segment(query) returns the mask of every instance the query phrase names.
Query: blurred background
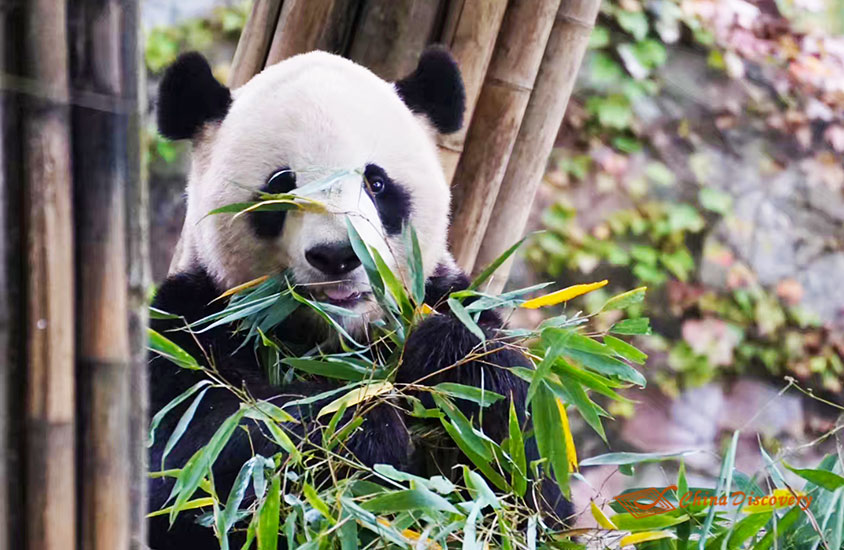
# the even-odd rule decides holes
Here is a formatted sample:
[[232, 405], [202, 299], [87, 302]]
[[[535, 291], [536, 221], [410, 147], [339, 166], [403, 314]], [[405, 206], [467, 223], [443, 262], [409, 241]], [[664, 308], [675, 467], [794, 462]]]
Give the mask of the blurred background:
[[[818, 399], [840, 401], [844, 380], [844, 2], [840, 0], [605, 0], [530, 218], [529, 230], [539, 232], [523, 247], [508, 284], [511, 288], [554, 279], [560, 286], [609, 278], [611, 285], [569, 306], [592, 312], [610, 295], [639, 286], [649, 287], [641, 313], [651, 317], [653, 335], [638, 337], [636, 344], [649, 353], [647, 390], [630, 392], [634, 405], [607, 405], [616, 422], [606, 423], [611, 449], [572, 415], [579, 456], [586, 457], [612, 451], [666, 452], [693, 449], [701, 451], [687, 457], [690, 484], [710, 484], [731, 431], [742, 429], [736, 466], [750, 476], [763, 466], [759, 446], [772, 454], [784, 450], [798, 451], [790, 462], [813, 465], [836, 444], [833, 438], [803, 447], [836, 427], [836, 410]], [[154, 105], [157, 80], [166, 66], [185, 50], [200, 50], [208, 56], [219, 79], [225, 81], [251, 2], [238, 0], [142, 0], [149, 106]], [[160, 140], [149, 115], [146, 148], [150, 190], [150, 228], [153, 281], [164, 278], [183, 223], [187, 146]], [[582, 479], [573, 484], [576, 501], [611, 498], [627, 486], [668, 485], [674, 474], [655, 464], [623, 475], [614, 467], [584, 469]], [[510, 324], [533, 326], [542, 320], [542, 310], [520, 312]]]

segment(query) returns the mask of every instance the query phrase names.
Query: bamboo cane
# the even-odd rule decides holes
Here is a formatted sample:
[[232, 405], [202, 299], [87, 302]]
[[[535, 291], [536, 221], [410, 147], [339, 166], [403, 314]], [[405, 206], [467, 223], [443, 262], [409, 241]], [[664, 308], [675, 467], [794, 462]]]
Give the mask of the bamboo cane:
[[468, 271], [472, 270], [497, 194], [531, 94], [560, 0], [522, 0], [510, 3], [505, 13], [493, 55], [467, 135], [466, 141], [453, 181], [454, 212], [452, 226], [462, 229], [451, 233], [451, 250], [458, 264]]
[[232, 89], [242, 85], [263, 69], [279, 17], [283, 0], [255, 0], [250, 13], [239, 40], [232, 64], [229, 80], [229, 85]]
[[436, 28], [444, 11], [444, 0], [368, 0], [364, 4], [349, 50], [349, 58], [366, 67], [382, 78], [388, 81], [395, 81], [412, 72], [424, 47], [435, 36]]
[[147, 550], [147, 468], [148, 400], [147, 374], [148, 356], [147, 348], [148, 304], [147, 299], [150, 286], [149, 239], [149, 204], [147, 180], [141, 153], [142, 148], [143, 106], [147, 104], [140, 70], [143, 66], [143, 48], [139, 45], [140, 3], [136, 0], [124, 5], [122, 26], [126, 31], [123, 42], [122, 57], [123, 96], [126, 112], [127, 130], [125, 200], [126, 207], [127, 257], [126, 271], [128, 278], [127, 299], [130, 355], [129, 430], [130, 505], [129, 514], [130, 550]]
[[73, 95], [73, 147], [75, 191], [77, 278], [77, 349], [79, 394], [78, 415], [81, 426], [79, 481], [81, 486], [80, 521], [82, 548], [96, 550], [126, 549], [129, 545], [130, 472], [129, 439], [129, 391], [130, 371], [126, 263], [125, 183], [127, 178], [127, 164], [124, 160], [129, 142], [121, 47], [127, 35], [136, 29], [122, 29], [122, 10], [132, 5], [128, 0], [78, 0], [69, 4], [71, 42], [77, 45], [70, 70]]
[[73, 273], [70, 145], [68, 109], [68, 65], [65, 5], [53, 0], [31, 0], [24, 4], [25, 35], [23, 41], [25, 75], [34, 90], [26, 96], [22, 123], [26, 284], [26, 348], [27, 352], [25, 449], [26, 453], [26, 548], [43, 550], [65, 550], [75, 548], [75, 421]]
[[297, 54], [315, 50], [323, 50], [335, 53], [344, 53], [348, 45], [356, 14], [360, 6], [360, 0], [287, 0], [283, 3], [266, 62], [267, 66]]
[[507, 4], [507, 0], [453, 0], [449, 5], [443, 32], [439, 41], [447, 46], [459, 64], [463, 78], [466, 92], [466, 116], [463, 130], [439, 138], [440, 157], [447, 179], [451, 181], [461, 155], [470, 119], [474, 110], [493, 51], [495, 43]]
[[[543, 175], [546, 163], [562, 120], [600, 5], [600, 0], [563, 0], [552, 30], [529, 103], [514, 147], [475, 263], [477, 267], [487, 265], [521, 237], [527, 222], [532, 202]], [[513, 262], [506, 262], [499, 270], [490, 287], [491, 292], [502, 290]]]

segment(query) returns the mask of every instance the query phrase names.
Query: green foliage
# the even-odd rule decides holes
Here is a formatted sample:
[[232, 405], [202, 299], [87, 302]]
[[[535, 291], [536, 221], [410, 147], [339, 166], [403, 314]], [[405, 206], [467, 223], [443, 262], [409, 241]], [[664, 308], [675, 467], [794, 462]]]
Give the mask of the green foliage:
[[[527, 295], [545, 285], [494, 296], [477, 290], [484, 279], [479, 277], [471, 289], [452, 293], [440, 312], [421, 304], [424, 283], [419, 245], [412, 229], [405, 231], [407, 266], [399, 270], [384, 258], [375, 243], [364, 242], [353, 218], [348, 221], [348, 234], [367, 274], [382, 315], [368, 327], [368, 340], [362, 343], [344, 329], [342, 320], [353, 312], [312, 299], [286, 275], [259, 279], [225, 293], [226, 308], [192, 324], [184, 330], [200, 332], [228, 324], [253, 348], [272, 380], [287, 380], [323, 376], [338, 381], [339, 388], [282, 405], [255, 399], [242, 389], [228, 384], [218, 375], [214, 365], [189, 356], [159, 333], [151, 333], [151, 350], [184, 368], [201, 369], [209, 380], [190, 389], [156, 415], [151, 430], [178, 405], [189, 403], [167, 447], [190, 429], [196, 407], [210, 389], [225, 388], [241, 398], [241, 408], [221, 424], [211, 440], [180, 468], [159, 474], [177, 478], [169, 507], [157, 513], [168, 513], [172, 521], [183, 509], [204, 508], [203, 524], [214, 527], [223, 549], [232, 530], [245, 530], [251, 547], [274, 549], [282, 537], [290, 548], [307, 546], [359, 548], [374, 544], [408, 548], [424, 540], [441, 547], [479, 548], [501, 536], [520, 549], [567, 538], [552, 521], [529, 504], [536, 473], [554, 477], [565, 493], [576, 459], [565, 408], [576, 410], [601, 437], [605, 437], [602, 418], [608, 415], [590, 397], [593, 391], [611, 400], [627, 402], [617, 391], [646, 381], [634, 366], [647, 357], [629, 343], [587, 327], [594, 316], [554, 316], [532, 330], [482, 332], [477, 323], [481, 314], [490, 308], [512, 310], [528, 302]], [[491, 345], [500, 343], [528, 350], [536, 368], [512, 368], [513, 374], [530, 382], [529, 403], [511, 403], [507, 438], [499, 443], [484, 433], [479, 417], [466, 417], [456, 403], [469, 400], [484, 408], [506, 397], [485, 389], [446, 382], [429, 387], [421, 380], [412, 384], [395, 383], [407, 335], [430, 315], [454, 315], [479, 337], [478, 346], [462, 361], [481, 360]], [[370, 469], [341, 449], [350, 436], [366, 428], [365, 412], [383, 402], [398, 406], [429, 422], [410, 427], [418, 445], [449, 445], [459, 448], [466, 458], [451, 471], [462, 476], [424, 478], [396, 471], [382, 464]], [[229, 495], [218, 495], [210, 471], [220, 451], [245, 419], [257, 420], [265, 429], [249, 430], [251, 437], [267, 437], [278, 445], [275, 456], [252, 456], [243, 466]], [[275, 327], [300, 307], [310, 309], [324, 320], [341, 346], [325, 346], [303, 353], [287, 349], [273, 337]], [[307, 402], [319, 405], [316, 417], [300, 419], [321, 432], [321, 438], [300, 439], [290, 428], [294, 420], [285, 408]], [[643, 288], [608, 300], [607, 309], [625, 307], [642, 301]], [[541, 460], [527, 464], [524, 446], [532, 437], [540, 449]], [[278, 198], [266, 195], [259, 203], [224, 209], [219, 215], [231, 216]], [[528, 410], [534, 427], [525, 432], [515, 408]], [[413, 392], [429, 392], [435, 407], [427, 409]], [[289, 198], [299, 207], [314, 207], [298, 192]], [[258, 498], [244, 506], [244, 496], [251, 486]], [[639, 327], [629, 327], [628, 334], [644, 331], [638, 318]]]

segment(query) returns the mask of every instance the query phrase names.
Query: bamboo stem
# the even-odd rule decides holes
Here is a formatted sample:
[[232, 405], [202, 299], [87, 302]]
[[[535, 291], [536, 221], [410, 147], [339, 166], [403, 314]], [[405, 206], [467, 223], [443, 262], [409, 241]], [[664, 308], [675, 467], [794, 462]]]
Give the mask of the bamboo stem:
[[433, 36], [444, 5], [443, 0], [367, 0], [362, 9], [360, 19], [349, 49], [349, 58], [368, 68], [380, 77], [388, 81], [396, 81], [413, 71], [425, 46]]
[[283, 3], [265, 66], [269, 66], [294, 55], [318, 49], [343, 54], [347, 48], [361, 0], [287, 0]]
[[[533, 91], [496, 200], [477, 258], [475, 266], [484, 266], [495, 259], [522, 236], [530, 213], [530, 207], [542, 178], [548, 158], [564, 115], [600, 4], [600, 0], [564, 0], [560, 6], [539, 71]], [[490, 286], [490, 293], [503, 289], [512, 264], [509, 260], [498, 271]]]
[[452, 226], [460, 229], [450, 234], [451, 250], [457, 262], [464, 270], [471, 272], [514, 144], [531, 94], [560, 0], [524, 0], [510, 3], [505, 13], [493, 55], [468, 132], [463, 152], [458, 164], [452, 186], [455, 205]]
[[151, 283], [149, 256], [149, 204], [147, 178], [142, 157], [143, 106], [148, 104], [144, 95], [143, 74], [143, 49], [140, 45], [140, 2], [133, 0], [123, 8], [123, 27], [126, 31], [122, 51], [123, 98], [126, 105], [127, 130], [125, 199], [126, 209], [127, 257], [126, 271], [128, 278], [127, 294], [130, 362], [129, 397], [129, 442], [130, 493], [129, 526], [131, 550], [147, 550], [147, 451], [146, 443], [149, 422], [148, 411], [147, 349], [148, 293]]
[[474, 111], [493, 51], [508, 0], [455, 0], [450, 3], [441, 40], [449, 49], [457, 61], [463, 77], [466, 93], [466, 115], [464, 128], [456, 133], [439, 137], [440, 158], [448, 181], [452, 181], [466, 138], [468, 125]]
[[232, 63], [232, 67], [229, 79], [229, 87], [234, 88], [241, 86], [263, 69], [278, 20], [283, 0], [255, 0], [251, 11], [240, 37]]
[[68, 66], [65, 5], [51, 0], [31, 0], [25, 4], [24, 68], [40, 96], [26, 96], [22, 129], [23, 149], [24, 208], [26, 263], [26, 337], [27, 341], [26, 440], [26, 530], [27, 549], [64, 550], [75, 547], [75, 421], [73, 272], [70, 143], [68, 109]]
[[122, 29], [123, 9], [132, 2], [115, 0], [78, 0], [70, 4], [71, 41], [76, 45], [71, 67], [71, 80], [74, 97], [87, 95], [99, 97], [102, 105], [85, 105], [79, 100], [73, 108], [73, 141], [77, 269], [77, 346], [79, 395], [80, 445], [79, 481], [81, 486], [80, 521], [82, 548], [96, 550], [126, 549], [129, 545], [129, 463], [129, 358], [126, 259], [125, 182], [127, 178], [128, 124], [124, 98], [124, 70], [121, 46], [126, 34], [136, 29]]

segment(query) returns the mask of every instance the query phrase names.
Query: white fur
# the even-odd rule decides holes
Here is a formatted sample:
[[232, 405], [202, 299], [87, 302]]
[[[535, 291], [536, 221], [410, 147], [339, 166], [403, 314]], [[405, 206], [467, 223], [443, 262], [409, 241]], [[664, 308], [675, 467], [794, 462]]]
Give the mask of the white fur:
[[[377, 242], [386, 262], [401, 270], [406, 265], [401, 235], [383, 240], [384, 232], [373, 202], [363, 190], [360, 172], [369, 163], [377, 164], [410, 193], [412, 206], [410, 222], [419, 236], [425, 274], [429, 277], [438, 264], [450, 260], [446, 247], [450, 191], [441, 168], [431, 127], [406, 107], [391, 84], [382, 80], [368, 70], [344, 58], [321, 52], [313, 52], [296, 56], [269, 67], [233, 93], [234, 98], [229, 113], [221, 123], [210, 124], [194, 142], [193, 162], [188, 182], [188, 208], [176, 270], [198, 263], [225, 289], [263, 275], [291, 268], [298, 283], [327, 283], [325, 277], [306, 262], [304, 252], [316, 243], [346, 240], [346, 215], [350, 216], [367, 241]], [[248, 201], [274, 171], [285, 165], [296, 171], [299, 188], [340, 171], [349, 171], [343, 179], [312, 197], [330, 205], [328, 214], [289, 210], [279, 239], [257, 239], [245, 216], [235, 219], [229, 214], [206, 216], [209, 211], [232, 203]], [[345, 277], [346, 282], [366, 291], [367, 282], [361, 267]]]

